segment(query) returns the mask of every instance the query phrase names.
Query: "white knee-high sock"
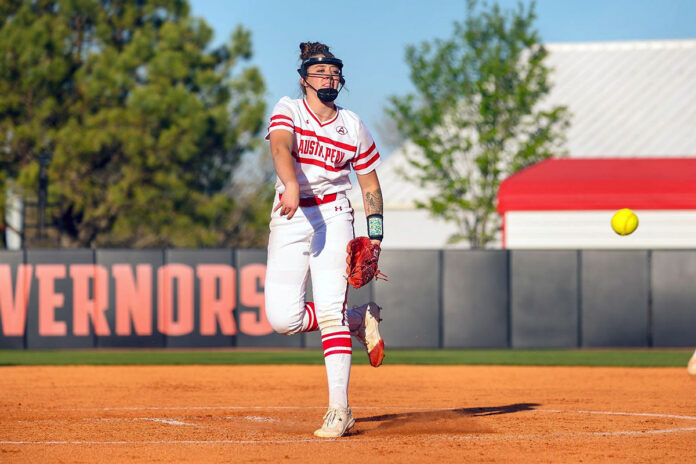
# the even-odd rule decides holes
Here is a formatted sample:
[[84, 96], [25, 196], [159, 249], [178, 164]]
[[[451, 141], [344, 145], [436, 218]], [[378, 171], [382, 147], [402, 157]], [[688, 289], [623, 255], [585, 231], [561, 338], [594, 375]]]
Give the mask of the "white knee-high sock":
[[352, 349], [350, 334], [348, 327], [342, 326], [335, 326], [321, 329], [322, 335], [322, 344], [324, 351], [325, 363], [327, 375], [329, 391], [329, 407], [336, 408], [344, 408], [348, 407], [348, 402], [347, 393], [351, 367]]

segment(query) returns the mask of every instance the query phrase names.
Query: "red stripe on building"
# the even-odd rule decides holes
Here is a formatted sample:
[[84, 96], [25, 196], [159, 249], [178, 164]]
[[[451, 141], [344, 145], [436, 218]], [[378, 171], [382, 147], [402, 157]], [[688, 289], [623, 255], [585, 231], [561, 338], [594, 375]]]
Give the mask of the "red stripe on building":
[[696, 209], [696, 158], [584, 158], [580, 159], [549, 159], [533, 165], [505, 179], [499, 188], [497, 209], [502, 214], [509, 211], [582, 210], [614, 210], [625, 208], [644, 210], [667, 210]]
[[298, 128], [300, 127], [295, 126], [295, 132], [305, 136], [314, 137], [319, 141], [333, 145], [339, 148], [353, 152], [357, 151], [357, 147], [333, 140], [329, 138], [322, 136], [317, 135], [315, 132], [309, 130]]

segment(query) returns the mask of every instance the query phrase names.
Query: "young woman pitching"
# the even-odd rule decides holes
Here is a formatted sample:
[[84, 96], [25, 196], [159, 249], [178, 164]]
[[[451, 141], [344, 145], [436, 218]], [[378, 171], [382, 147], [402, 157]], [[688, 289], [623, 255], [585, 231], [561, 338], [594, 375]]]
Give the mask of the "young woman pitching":
[[[343, 63], [329, 51], [329, 47], [321, 43], [305, 42], [300, 45], [300, 84], [304, 98], [294, 99], [284, 97], [274, 106], [267, 135], [277, 176], [275, 200], [271, 216], [265, 293], [267, 318], [275, 331], [288, 335], [319, 330], [321, 334], [329, 389], [329, 408], [324, 416], [323, 425], [313, 433], [321, 437], [339, 437], [345, 434], [355, 423], [348, 402], [347, 393], [351, 364], [351, 335], [356, 337], [366, 346], [372, 366], [379, 367], [384, 356], [384, 344], [378, 330], [381, 309], [373, 302], [347, 311], [346, 246], [354, 236], [353, 210], [346, 194], [351, 187], [349, 172], [355, 171], [362, 192], [371, 240], [379, 245], [383, 236], [382, 216], [383, 204], [381, 189], [375, 169], [380, 163], [380, 155], [368, 130], [356, 114], [333, 103], [345, 83], [342, 73]], [[305, 302], [305, 287], [311, 274], [314, 302]]]

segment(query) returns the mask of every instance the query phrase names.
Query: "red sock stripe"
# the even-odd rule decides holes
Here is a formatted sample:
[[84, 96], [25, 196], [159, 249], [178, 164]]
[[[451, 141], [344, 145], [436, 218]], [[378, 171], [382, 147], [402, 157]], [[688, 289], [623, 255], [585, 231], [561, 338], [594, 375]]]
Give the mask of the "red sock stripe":
[[309, 321], [307, 329], [303, 331], [308, 332], [314, 331], [318, 329], [318, 323], [316, 315], [315, 307], [313, 302], [306, 302], [305, 308], [307, 312], [309, 317]]
[[352, 345], [349, 331], [343, 331], [322, 335], [322, 346], [324, 350], [324, 357], [334, 354], [352, 354]]
[[352, 355], [352, 349], [340, 349], [336, 348], [331, 350], [327, 352], [327, 351], [324, 352], [324, 356], [325, 358], [331, 355], [340, 354], [345, 354]]
[[322, 337], [322, 341], [323, 340], [330, 337], [343, 336], [349, 336], [350, 334], [349, 328], [347, 326], [343, 326], [338, 330], [334, 332], [328, 333], [323, 333], [321, 337]]

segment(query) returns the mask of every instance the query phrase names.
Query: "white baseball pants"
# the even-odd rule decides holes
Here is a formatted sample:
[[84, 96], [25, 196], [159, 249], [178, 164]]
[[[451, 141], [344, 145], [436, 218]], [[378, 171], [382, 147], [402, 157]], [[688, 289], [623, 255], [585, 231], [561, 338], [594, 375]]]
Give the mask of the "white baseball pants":
[[[266, 317], [275, 331], [285, 334], [293, 334], [306, 331], [313, 325], [323, 331], [330, 327], [347, 326], [344, 314], [347, 295], [346, 266], [346, 245], [354, 236], [352, 207], [345, 194], [338, 194], [336, 201], [315, 206], [298, 208], [293, 218], [289, 220], [275, 211], [271, 216], [267, 267], [265, 283]], [[305, 306], [305, 295], [307, 280], [311, 273], [315, 315], [309, 313]], [[278, 201], [277, 196], [274, 207]]]

